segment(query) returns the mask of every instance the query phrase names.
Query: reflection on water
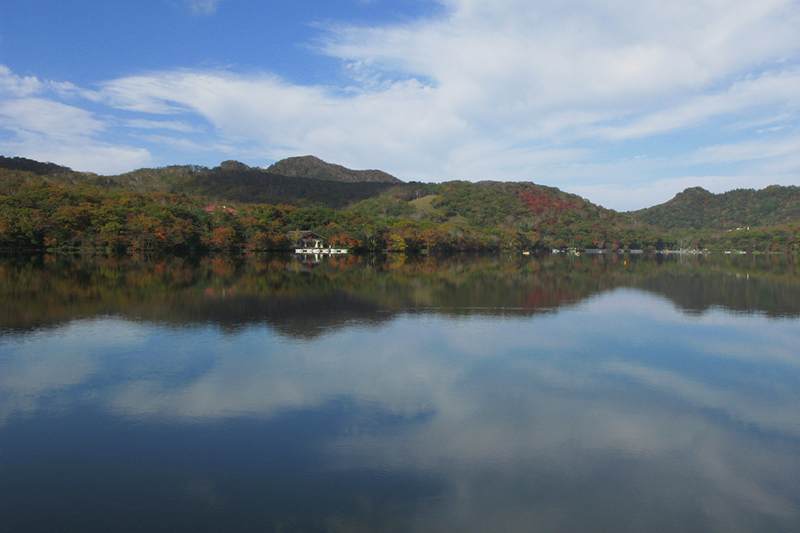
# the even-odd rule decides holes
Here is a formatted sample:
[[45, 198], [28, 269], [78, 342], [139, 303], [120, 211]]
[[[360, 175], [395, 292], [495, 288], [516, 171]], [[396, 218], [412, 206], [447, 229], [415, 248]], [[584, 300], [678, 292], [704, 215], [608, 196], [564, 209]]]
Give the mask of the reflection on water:
[[697, 314], [718, 307], [734, 311], [797, 318], [800, 314], [800, 262], [776, 256], [625, 256], [612, 254], [596, 256], [490, 257], [408, 258], [401, 255], [382, 259], [353, 257], [328, 258], [318, 263], [297, 261], [284, 256], [263, 256], [237, 260], [223, 257], [200, 260], [47, 256], [0, 261], [0, 329], [33, 329], [82, 317], [112, 315], [137, 320], [150, 320], [182, 327], [188, 324], [216, 324], [230, 331], [265, 322], [288, 335], [307, 338], [358, 320], [378, 324], [412, 310], [449, 315], [529, 316], [571, 305], [603, 292], [619, 288], [637, 288], [666, 297], [686, 313]]
[[11, 531], [606, 531], [796, 531], [800, 525], [800, 285], [796, 263], [771, 257], [721, 258], [608, 257], [349, 259], [307, 265], [278, 257], [192, 261], [53, 257], [3, 263], [0, 270], [3, 312], [0, 324], [0, 514]]

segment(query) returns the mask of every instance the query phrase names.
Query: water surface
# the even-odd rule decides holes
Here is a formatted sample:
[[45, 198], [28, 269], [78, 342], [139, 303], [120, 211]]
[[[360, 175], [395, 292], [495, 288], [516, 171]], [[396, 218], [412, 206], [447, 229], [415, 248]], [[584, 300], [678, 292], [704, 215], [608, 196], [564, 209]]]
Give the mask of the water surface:
[[47, 257], [3, 261], [0, 268], [0, 510], [7, 531], [614, 531], [797, 531], [800, 527], [800, 274], [797, 263], [780, 257], [700, 258], [644, 256], [342, 259], [302, 262], [282, 257], [188, 260]]

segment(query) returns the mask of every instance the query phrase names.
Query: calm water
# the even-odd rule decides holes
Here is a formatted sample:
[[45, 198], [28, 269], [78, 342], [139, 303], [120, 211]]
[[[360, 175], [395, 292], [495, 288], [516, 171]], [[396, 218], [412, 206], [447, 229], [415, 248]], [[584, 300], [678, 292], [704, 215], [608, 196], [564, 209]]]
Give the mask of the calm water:
[[49, 257], [0, 261], [0, 514], [3, 531], [85, 531], [454, 532], [799, 531], [800, 515], [800, 264], [778, 257], [606, 257], [358, 259], [300, 263], [289, 258], [178, 260]]

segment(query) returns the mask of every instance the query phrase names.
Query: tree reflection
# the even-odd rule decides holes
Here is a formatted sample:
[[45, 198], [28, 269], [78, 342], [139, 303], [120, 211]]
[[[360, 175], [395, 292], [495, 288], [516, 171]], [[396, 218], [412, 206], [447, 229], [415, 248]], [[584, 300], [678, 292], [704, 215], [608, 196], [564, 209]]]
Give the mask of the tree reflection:
[[453, 315], [528, 315], [553, 311], [609, 290], [628, 287], [664, 295], [687, 313], [702, 313], [716, 306], [736, 312], [762, 313], [770, 317], [800, 317], [800, 268], [794, 259], [781, 256], [674, 256], [654, 255], [532, 256], [500, 255], [408, 256], [401, 254], [312, 258], [267, 254], [236, 258], [221, 256], [198, 258], [132, 256], [46, 255], [0, 259], [0, 294], [2, 309], [0, 329], [30, 329], [83, 317], [111, 315], [176, 324], [213, 323], [231, 331], [249, 324], [267, 322], [290, 336], [309, 337], [356, 320], [380, 323], [402, 313], [419, 312]]

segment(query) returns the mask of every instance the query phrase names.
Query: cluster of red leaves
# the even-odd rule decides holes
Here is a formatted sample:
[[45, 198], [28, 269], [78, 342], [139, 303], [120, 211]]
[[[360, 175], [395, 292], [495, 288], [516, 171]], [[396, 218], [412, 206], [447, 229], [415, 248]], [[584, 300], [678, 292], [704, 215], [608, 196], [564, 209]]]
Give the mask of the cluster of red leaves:
[[525, 204], [527, 208], [532, 214], [537, 216], [545, 213], [558, 214], [563, 214], [567, 212], [571, 209], [577, 207], [573, 202], [555, 197], [556, 196], [538, 191], [521, 191], [518, 196]]
[[330, 242], [331, 246], [337, 246], [353, 248], [359, 247], [362, 245], [362, 241], [354, 238], [344, 233], [342, 233], [337, 236], [335, 235], [330, 238]]

